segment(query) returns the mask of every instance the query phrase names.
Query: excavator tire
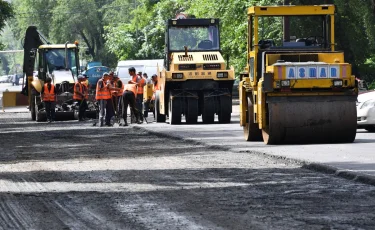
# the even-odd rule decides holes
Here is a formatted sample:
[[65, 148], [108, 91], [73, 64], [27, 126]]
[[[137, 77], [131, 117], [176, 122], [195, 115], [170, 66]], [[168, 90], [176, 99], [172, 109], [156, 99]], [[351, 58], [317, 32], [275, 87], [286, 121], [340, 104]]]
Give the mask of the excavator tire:
[[244, 136], [247, 142], [248, 141], [262, 141], [262, 131], [263, 130], [259, 129], [258, 124], [254, 123], [254, 107], [252, 102], [251, 97], [247, 97], [247, 109], [246, 114], [247, 118], [247, 122], [243, 129], [244, 131]]
[[267, 118], [268, 128], [262, 130], [262, 134], [264, 142], [270, 145], [275, 144], [294, 143], [298, 144], [317, 143], [352, 143], [355, 139], [357, 126], [356, 107], [356, 96], [319, 96], [311, 97], [277, 97], [267, 99]]

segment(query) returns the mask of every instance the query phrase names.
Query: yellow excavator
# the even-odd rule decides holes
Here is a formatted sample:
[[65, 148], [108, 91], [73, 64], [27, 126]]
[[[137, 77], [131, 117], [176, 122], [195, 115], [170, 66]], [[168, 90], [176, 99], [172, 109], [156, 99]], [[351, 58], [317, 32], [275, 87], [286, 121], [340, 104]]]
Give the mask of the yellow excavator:
[[[241, 74], [241, 80], [239, 85], [240, 105], [240, 123], [243, 128], [245, 139], [249, 141], [263, 141], [267, 144], [302, 143], [328, 143], [351, 142], [355, 141], [357, 123], [356, 118], [356, 100], [358, 92], [356, 80], [351, 71], [351, 64], [344, 62], [344, 53], [335, 50], [335, 36], [334, 32], [335, 12], [334, 5], [295, 6], [287, 5], [285, 6], [256, 6], [248, 8], [248, 46], [247, 65], [245, 72]], [[266, 23], [270, 26], [280, 25], [283, 37], [277, 37], [278, 33], [266, 33], [265, 28]], [[298, 36], [290, 36], [291, 30], [295, 33], [301, 32], [301, 28], [313, 34], [298, 34]]]

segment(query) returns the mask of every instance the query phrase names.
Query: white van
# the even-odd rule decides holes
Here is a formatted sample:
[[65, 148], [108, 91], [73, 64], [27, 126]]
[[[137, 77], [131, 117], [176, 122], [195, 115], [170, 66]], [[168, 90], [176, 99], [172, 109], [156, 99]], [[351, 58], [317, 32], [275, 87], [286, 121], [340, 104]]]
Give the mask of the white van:
[[129, 67], [133, 67], [136, 69], [136, 73], [140, 72], [145, 73], [147, 74], [149, 79], [150, 79], [153, 74], [157, 74], [157, 69], [159, 66], [159, 72], [163, 67], [164, 63], [164, 59], [155, 59], [151, 60], [133, 60], [119, 61], [117, 66], [116, 69], [116, 73], [123, 82], [126, 82], [130, 80], [130, 76], [128, 72]]

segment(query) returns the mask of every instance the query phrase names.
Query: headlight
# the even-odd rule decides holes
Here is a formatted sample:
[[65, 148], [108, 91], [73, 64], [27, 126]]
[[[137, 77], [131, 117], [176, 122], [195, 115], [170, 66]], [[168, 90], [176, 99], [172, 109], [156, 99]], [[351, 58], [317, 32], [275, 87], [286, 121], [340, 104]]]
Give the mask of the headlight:
[[172, 78], [175, 79], [182, 79], [183, 77], [183, 73], [172, 73]]
[[343, 81], [341, 80], [333, 80], [333, 86], [336, 87], [342, 87], [343, 85]]
[[375, 107], [375, 100], [371, 100], [373, 99], [369, 100], [363, 103], [363, 106], [362, 104], [361, 109], [364, 109], [370, 107], [368, 108]]
[[280, 81], [276, 81], [276, 88], [280, 88]]
[[217, 74], [217, 78], [228, 78], [228, 72], [218, 72]]
[[282, 80], [281, 83], [281, 87], [290, 87], [290, 80]]

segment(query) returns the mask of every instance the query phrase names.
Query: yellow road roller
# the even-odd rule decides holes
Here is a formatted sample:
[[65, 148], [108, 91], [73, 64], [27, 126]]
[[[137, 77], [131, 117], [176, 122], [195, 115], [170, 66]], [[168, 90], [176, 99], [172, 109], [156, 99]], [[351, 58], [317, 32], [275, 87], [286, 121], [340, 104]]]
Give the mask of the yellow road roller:
[[[247, 66], [242, 74], [239, 86], [240, 106], [240, 123], [244, 131], [244, 136], [247, 141], [263, 141], [267, 144], [302, 143], [337, 143], [354, 142], [356, 134], [356, 101], [358, 93], [355, 77], [351, 75], [351, 64], [344, 62], [344, 53], [335, 50], [334, 28], [335, 16], [335, 5], [294, 6], [288, 5], [286, 6], [256, 6], [248, 8], [248, 45]], [[279, 33], [270, 33], [266, 28], [280, 26]]]

